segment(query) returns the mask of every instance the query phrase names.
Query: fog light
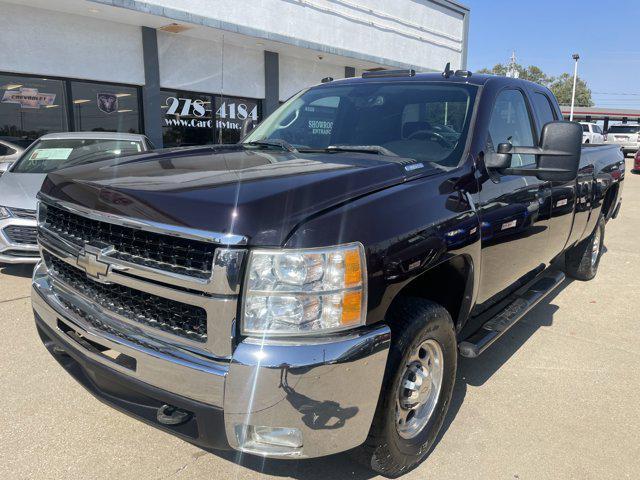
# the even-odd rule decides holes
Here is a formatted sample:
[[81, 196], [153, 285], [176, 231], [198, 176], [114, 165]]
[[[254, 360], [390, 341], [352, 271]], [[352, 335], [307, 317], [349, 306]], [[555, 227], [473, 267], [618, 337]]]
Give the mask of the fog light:
[[298, 429], [294, 428], [244, 425], [236, 425], [236, 433], [240, 449], [252, 453], [271, 456], [276, 456], [299, 455], [302, 451], [302, 432]]

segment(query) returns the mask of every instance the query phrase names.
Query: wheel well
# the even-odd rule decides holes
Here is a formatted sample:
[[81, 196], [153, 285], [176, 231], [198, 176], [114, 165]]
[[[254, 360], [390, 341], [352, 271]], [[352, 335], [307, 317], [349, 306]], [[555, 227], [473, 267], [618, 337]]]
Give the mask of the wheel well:
[[603, 201], [602, 212], [605, 218], [605, 219], [609, 219], [610, 215], [613, 213], [612, 209], [615, 205], [614, 204], [615, 200], [617, 197], [617, 193], [619, 188], [619, 184], [614, 184], [609, 188], [605, 194], [605, 197]]
[[394, 301], [406, 296], [422, 298], [436, 303], [447, 309], [457, 327], [459, 321], [459, 316], [466, 296], [470, 296], [472, 285], [472, 261], [465, 256], [456, 256], [432, 268], [407, 284], [397, 295]]

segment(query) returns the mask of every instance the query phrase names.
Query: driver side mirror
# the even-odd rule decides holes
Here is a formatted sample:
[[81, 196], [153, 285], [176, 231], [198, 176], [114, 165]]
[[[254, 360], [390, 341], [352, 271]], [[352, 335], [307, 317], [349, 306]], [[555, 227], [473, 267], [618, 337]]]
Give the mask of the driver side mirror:
[[[525, 147], [515, 146], [509, 143], [502, 143], [498, 145], [496, 154], [485, 156], [485, 166], [489, 169], [495, 169], [506, 175], [522, 175], [535, 176], [542, 181], [570, 181], [576, 179], [581, 154], [582, 134], [582, 129], [580, 125], [574, 122], [554, 121], [544, 125], [541, 136], [539, 146]], [[512, 154], [536, 155], [536, 168], [510, 168]]]

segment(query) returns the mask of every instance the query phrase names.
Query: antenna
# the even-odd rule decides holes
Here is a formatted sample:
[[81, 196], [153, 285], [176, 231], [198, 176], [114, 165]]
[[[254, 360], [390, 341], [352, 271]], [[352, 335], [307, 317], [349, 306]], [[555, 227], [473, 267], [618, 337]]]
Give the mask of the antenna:
[[517, 68], [517, 63], [515, 51], [512, 51], [512, 55], [510, 59], [506, 74], [507, 77], [515, 78], [519, 78], [519, 72]]
[[442, 74], [442, 76], [445, 78], [449, 78], [454, 73], [452, 69], [451, 71], [450, 61], [449, 63], [448, 61]]

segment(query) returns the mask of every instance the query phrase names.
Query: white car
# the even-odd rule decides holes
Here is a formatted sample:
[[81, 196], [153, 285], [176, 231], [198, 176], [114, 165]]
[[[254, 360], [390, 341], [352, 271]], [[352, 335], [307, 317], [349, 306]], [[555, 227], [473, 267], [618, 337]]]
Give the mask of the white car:
[[606, 139], [602, 130], [597, 124], [588, 122], [580, 122], [583, 130], [582, 143], [585, 144], [603, 144]]
[[607, 143], [618, 144], [623, 151], [625, 155], [629, 153], [634, 153], [640, 150], [640, 124], [620, 124], [609, 127], [608, 134]]
[[100, 132], [72, 132], [45, 135], [31, 144], [0, 178], [0, 263], [36, 263], [40, 257], [37, 243], [36, 196], [47, 174], [61, 168], [129, 155], [143, 154], [152, 149], [152, 145], [144, 135], [135, 134]]

